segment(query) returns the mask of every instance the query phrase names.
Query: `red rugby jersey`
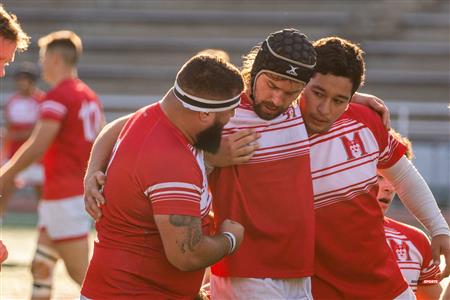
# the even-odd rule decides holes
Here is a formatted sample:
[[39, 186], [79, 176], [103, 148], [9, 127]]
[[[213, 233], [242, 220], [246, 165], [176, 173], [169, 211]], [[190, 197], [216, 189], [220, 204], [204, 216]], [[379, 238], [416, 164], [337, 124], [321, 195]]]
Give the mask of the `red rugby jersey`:
[[232, 255], [226, 257], [212, 267], [212, 272], [218, 276], [269, 278], [295, 278], [311, 276], [313, 272], [314, 246], [314, 220], [312, 186], [309, 153], [309, 143], [303, 119], [298, 106], [290, 106], [287, 112], [272, 120], [267, 121], [259, 118], [255, 113], [247, 96], [243, 93], [241, 105], [236, 109], [236, 114], [225, 127], [224, 136], [245, 128], [253, 128], [262, 135], [258, 142], [260, 146], [248, 163], [224, 168], [216, 168], [210, 176], [209, 181], [214, 199], [213, 207], [217, 225], [227, 218], [240, 222], [245, 228], [245, 238], [238, 251]]
[[61, 123], [60, 130], [45, 154], [43, 160], [45, 172], [45, 180], [43, 190], [43, 199], [50, 200], [55, 200], [83, 194], [83, 179], [92, 145], [101, 128], [104, 119], [101, 104], [96, 95], [85, 83], [78, 79], [66, 79], [59, 83], [58, 85], [48, 92], [43, 101], [40, 108], [41, 113], [40, 120], [54, 120]]
[[212, 204], [207, 183], [202, 151], [197, 151], [188, 141], [179, 129], [175, 127], [162, 111], [159, 102], [139, 110], [127, 122], [120, 135], [112, 155], [107, 171], [107, 180], [104, 190], [106, 205], [102, 208], [103, 216], [96, 224], [98, 238], [81, 293], [88, 298], [97, 299], [193, 299], [200, 289], [204, 271], [184, 272], [177, 269], [167, 260], [160, 235], [152, 215], [189, 215], [203, 218], [204, 233], [209, 234], [208, 213]]
[[314, 192], [314, 206], [316, 214], [316, 249], [315, 272], [312, 283], [313, 295], [316, 299], [392, 299], [402, 293], [407, 287], [393, 254], [386, 242], [383, 223], [383, 215], [376, 198], [378, 189], [377, 168], [388, 168], [395, 164], [405, 153], [405, 147], [392, 137], [384, 127], [379, 116], [369, 108], [356, 104], [350, 104], [348, 109], [332, 126], [328, 132], [310, 136], [311, 154], [311, 168]]

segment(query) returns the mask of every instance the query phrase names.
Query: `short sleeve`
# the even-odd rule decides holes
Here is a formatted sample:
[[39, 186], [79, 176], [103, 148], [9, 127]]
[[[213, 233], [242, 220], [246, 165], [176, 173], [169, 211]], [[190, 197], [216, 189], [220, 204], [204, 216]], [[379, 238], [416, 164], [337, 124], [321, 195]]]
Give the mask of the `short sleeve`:
[[377, 167], [381, 169], [385, 169], [390, 167], [394, 165], [406, 152], [406, 147], [395, 138], [389, 133], [385, 129], [386, 133], [386, 141], [384, 144], [387, 146], [383, 149], [380, 149], [380, 154]]
[[145, 163], [140, 164], [138, 174], [138, 179], [143, 189], [145, 195], [151, 202], [154, 214], [173, 214], [188, 215], [197, 217], [201, 216], [200, 204], [203, 191], [203, 175], [199, 166], [194, 156], [189, 149], [174, 145], [173, 147], [182, 149], [172, 149], [169, 147], [163, 148], [171, 150], [165, 151], [158, 151], [159, 154], [151, 154], [146, 156]]
[[65, 103], [54, 93], [49, 93], [49, 94], [45, 96], [40, 105], [40, 119], [50, 119], [59, 121], [63, 119], [67, 113], [68, 109]]

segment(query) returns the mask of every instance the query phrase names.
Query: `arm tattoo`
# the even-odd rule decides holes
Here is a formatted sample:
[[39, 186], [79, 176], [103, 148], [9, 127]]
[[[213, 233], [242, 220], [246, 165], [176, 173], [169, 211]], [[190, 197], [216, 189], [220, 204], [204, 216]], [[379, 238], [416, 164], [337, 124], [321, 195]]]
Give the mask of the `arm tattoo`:
[[169, 219], [170, 223], [176, 227], [186, 227], [187, 233], [181, 240], [177, 239], [176, 243], [178, 244], [182, 253], [185, 253], [187, 249], [192, 252], [197, 244], [200, 242], [202, 237], [201, 222], [199, 218], [191, 216], [177, 215], [170, 215]]

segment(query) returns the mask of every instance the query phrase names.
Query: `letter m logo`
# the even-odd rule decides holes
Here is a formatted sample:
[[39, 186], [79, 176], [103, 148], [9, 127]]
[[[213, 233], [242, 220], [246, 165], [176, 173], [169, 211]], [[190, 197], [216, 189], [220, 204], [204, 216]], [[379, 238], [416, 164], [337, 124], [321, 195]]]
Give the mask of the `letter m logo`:
[[341, 139], [342, 142], [347, 154], [347, 160], [351, 160], [362, 156], [367, 154], [366, 150], [362, 141], [359, 135], [359, 132], [355, 132], [353, 136], [353, 139], [351, 140], [346, 136], [342, 136]]

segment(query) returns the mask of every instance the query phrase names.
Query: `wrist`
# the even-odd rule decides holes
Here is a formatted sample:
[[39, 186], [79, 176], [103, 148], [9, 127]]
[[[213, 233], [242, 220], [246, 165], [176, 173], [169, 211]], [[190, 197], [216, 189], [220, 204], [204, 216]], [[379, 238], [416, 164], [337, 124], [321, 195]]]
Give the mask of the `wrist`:
[[237, 243], [236, 238], [234, 234], [230, 232], [222, 232], [222, 235], [224, 235], [228, 241], [230, 246], [229, 247], [227, 254], [228, 255], [232, 254], [236, 249]]

